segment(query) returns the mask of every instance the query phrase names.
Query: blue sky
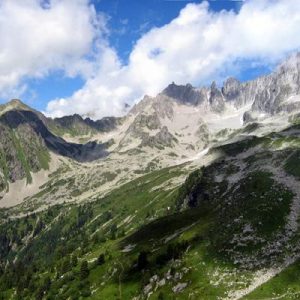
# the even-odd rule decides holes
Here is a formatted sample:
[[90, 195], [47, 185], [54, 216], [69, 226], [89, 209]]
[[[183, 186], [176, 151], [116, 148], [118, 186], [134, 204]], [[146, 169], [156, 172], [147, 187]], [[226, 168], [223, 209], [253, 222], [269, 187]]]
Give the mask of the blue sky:
[[[108, 26], [112, 29], [112, 33], [109, 39], [113, 47], [115, 47], [118, 53], [124, 62], [126, 62], [133, 45], [144, 33], [154, 27], [160, 27], [168, 23], [178, 16], [179, 12], [183, 8], [189, 3], [199, 3], [202, 1], [170, 0], [114, 0], [100, 0], [94, 2], [97, 10], [103, 12], [109, 16]], [[239, 9], [242, 2], [238, 1], [223, 0], [219, 1], [210, 1], [210, 8], [215, 11], [226, 10], [232, 10], [236, 11]]]
[[118, 115], [122, 114], [125, 103], [134, 104], [146, 94], [154, 96], [172, 81], [181, 84], [191, 83], [196, 86], [208, 85], [215, 79], [219, 85], [229, 76], [234, 76], [243, 82], [271, 72], [276, 65], [289, 54], [298, 50], [300, 46], [299, 25], [300, 1], [270, 0], [221, 1], [149, 0], [37, 0], [17, 1], [3, 0], [0, 10], [0, 27], [5, 29], [0, 33], [2, 43], [0, 51], [0, 101], [5, 102], [12, 98], [18, 97], [35, 108], [44, 111], [49, 115], [54, 116], [76, 113], [97, 118], [108, 115]]
[[[179, 12], [183, 8], [189, 3], [198, 3], [203, 1], [167, 0], [96, 0], [91, 2], [95, 7], [98, 12], [105, 14], [108, 20], [108, 25], [110, 33], [108, 38], [111, 46], [115, 48], [123, 63], [127, 63], [129, 55], [135, 42], [146, 32], [154, 27], [160, 27], [168, 23], [178, 16]], [[71, 78], [65, 76], [63, 72], [51, 72], [51, 74], [41, 79], [32, 79], [27, 81], [29, 88], [22, 96], [22, 100], [40, 110], [44, 110], [48, 101], [56, 98], [67, 97], [84, 85], [84, 79], [79, 76]], [[210, 9], [215, 11], [228, 10], [238, 11], [243, 1], [217, 0], [215, 1], [210, 1]], [[247, 80], [269, 71], [264, 68], [254, 69], [245, 70], [239, 79], [243, 80]], [[2, 99], [4, 103], [8, 99]]]

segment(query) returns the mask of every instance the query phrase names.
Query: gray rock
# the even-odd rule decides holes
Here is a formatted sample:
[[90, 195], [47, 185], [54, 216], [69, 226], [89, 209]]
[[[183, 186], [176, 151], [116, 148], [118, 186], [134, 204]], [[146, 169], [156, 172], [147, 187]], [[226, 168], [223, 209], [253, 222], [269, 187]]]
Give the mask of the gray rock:
[[151, 283], [150, 283], [146, 285], [143, 290], [144, 294], [146, 294], [146, 295], [151, 292], [152, 288], [153, 288]]
[[225, 103], [224, 98], [222, 93], [217, 87], [216, 83], [214, 82], [213, 82], [210, 89], [210, 95], [209, 102], [212, 110], [219, 113], [223, 111], [225, 107]]
[[[189, 84], [185, 85], [177, 85], [174, 83], [171, 84], [161, 93], [181, 103], [190, 105], [201, 106], [217, 113], [223, 113], [226, 103], [232, 105], [233, 107], [240, 108], [246, 105], [252, 105], [250, 111], [255, 113], [251, 116], [262, 114], [272, 115], [280, 113], [290, 113], [296, 110], [300, 110], [300, 102], [285, 102], [289, 97], [300, 93], [300, 52], [292, 56], [281, 64], [275, 71], [269, 75], [260, 77], [254, 80], [241, 83], [236, 79], [231, 77], [226, 80], [220, 90], [214, 81], [209, 89], [204, 87], [198, 89]], [[244, 119], [246, 122], [253, 119], [246, 115]]]
[[167, 96], [171, 98], [175, 99], [181, 103], [185, 104], [198, 105], [202, 103], [206, 100], [206, 96], [203, 90], [198, 90], [194, 88], [191, 84], [181, 85], [176, 85], [173, 81], [173, 83], [169, 85], [166, 89], [164, 89], [162, 93]]
[[157, 282], [157, 285], [160, 287], [165, 285], [166, 283], [166, 279], [165, 278], [161, 279], [161, 280]]
[[172, 291], [175, 293], [179, 293], [184, 290], [187, 286], [187, 283], [178, 283], [177, 285], [172, 288]]

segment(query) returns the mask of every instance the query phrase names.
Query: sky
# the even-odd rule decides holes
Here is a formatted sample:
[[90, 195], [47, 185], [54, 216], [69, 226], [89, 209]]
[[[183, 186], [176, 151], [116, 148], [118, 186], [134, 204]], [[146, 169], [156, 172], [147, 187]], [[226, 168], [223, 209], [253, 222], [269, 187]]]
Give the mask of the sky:
[[144, 95], [154, 96], [165, 88], [171, 82], [182, 84], [190, 83], [197, 87], [210, 85], [214, 79], [220, 86], [227, 77], [234, 76], [243, 82], [271, 72], [284, 58], [300, 49], [300, 0], [294, 0], [195, 1], [175, 0], [0, 0], [0, 102], [4, 103], [13, 98], [19, 98], [24, 102], [52, 117], [57, 117], [76, 113], [96, 119], [106, 116], [118, 116], [124, 114], [125, 104], [132, 105], [142, 99]]

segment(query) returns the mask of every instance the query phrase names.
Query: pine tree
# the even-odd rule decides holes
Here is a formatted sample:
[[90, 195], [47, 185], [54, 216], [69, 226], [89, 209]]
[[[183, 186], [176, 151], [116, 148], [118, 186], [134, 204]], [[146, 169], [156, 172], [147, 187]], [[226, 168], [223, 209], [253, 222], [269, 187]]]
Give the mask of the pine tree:
[[144, 251], [140, 252], [140, 253], [138, 257], [137, 266], [138, 270], [142, 270], [146, 268], [148, 264], [147, 253]]
[[64, 259], [62, 263], [61, 270], [61, 274], [64, 274], [70, 271], [71, 269], [70, 261], [68, 257]]
[[51, 285], [51, 280], [49, 276], [47, 276], [47, 278], [46, 276], [44, 280], [43, 287], [44, 291], [48, 291]]
[[76, 255], [72, 255], [72, 260], [71, 258], [72, 264], [72, 266], [75, 267], [77, 266], [78, 262], [77, 256]]
[[80, 269], [80, 278], [83, 279], [87, 278], [89, 274], [88, 264], [86, 260], [85, 260], [83, 261], [82, 261]]
[[100, 265], [104, 264], [105, 260], [105, 258], [104, 254], [100, 254], [97, 260], [97, 265]]

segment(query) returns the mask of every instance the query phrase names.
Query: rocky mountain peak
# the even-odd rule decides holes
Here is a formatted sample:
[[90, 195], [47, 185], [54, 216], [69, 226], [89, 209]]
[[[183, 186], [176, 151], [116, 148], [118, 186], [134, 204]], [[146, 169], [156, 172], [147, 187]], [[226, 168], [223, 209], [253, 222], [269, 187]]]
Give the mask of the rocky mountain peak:
[[218, 89], [217, 85], [215, 81], [213, 81], [211, 85], [211, 90], [213, 91], [218, 90]]
[[55, 121], [66, 125], [66, 124], [70, 124], [78, 122], [83, 122], [83, 118], [78, 114], [72, 114], [74, 115], [65, 116], [60, 118], [56, 118], [54, 119]]
[[30, 110], [32, 109], [21, 101], [22, 100], [17, 99], [13, 99], [8, 102], [2, 105], [0, 105], [0, 112], [1, 114], [11, 110]]
[[211, 107], [213, 111], [217, 112], [221, 112], [224, 110], [225, 104], [223, 96], [221, 91], [217, 86], [216, 82], [214, 80], [211, 85], [210, 91], [210, 95], [209, 102]]
[[247, 119], [255, 119], [255, 115], [261, 114], [266, 115], [273, 115], [279, 113], [288, 113], [295, 112], [300, 110], [300, 102], [299, 98], [300, 90], [300, 53], [292, 55], [286, 60], [270, 75], [258, 78], [252, 82], [258, 87], [253, 91], [254, 101], [251, 109], [247, 114]]
[[19, 99], [12, 99], [7, 103], [13, 106], [24, 106], [25, 104]]
[[276, 71], [278, 73], [283, 73], [295, 71], [298, 71], [300, 67], [300, 52], [293, 54], [284, 61], [279, 65]]
[[236, 79], [237, 78], [229, 77], [224, 83], [222, 89], [222, 93], [226, 99], [227, 101], [231, 101], [237, 99], [241, 92], [241, 82]]
[[214, 80], [209, 88], [201, 88], [197, 89], [190, 84], [182, 85], [176, 85], [174, 82], [164, 89], [162, 94], [174, 99], [183, 104], [202, 106], [209, 110], [219, 113], [223, 112], [228, 104], [238, 109], [252, 104], [252, 107], [248, 114], [254, 113], [273, 114], [279, 112], [285, 111], [289, 112], [300, 109], [300, 102], [294, 99], [288, 103], [289, 98], [300, 94], [300, 52], [290, 56], [290, 57], [277, 67], [274, 73], [246, 82], [241, 82], [235, 78], [230, 77], [224, 82], [223, 87], [219, 88]]
[[162, 94], [163, 94], [180, 102], [180, 103], [187, 104], [197, 105], [203, 102], [204, 100], [203, 93], [199, 90], [195, 89], [191, 84], [181, 85], [176, 85], [173, 81], [173, 83], [163, 90]]
[[145, 110], [145, 108], [153, 102], [153, 98], [147, 95], [145, 95], [142, 100], [141, 100], [137, 103], [133, 105], [133, 107], [129, 110], [129, 114], [134, 115], [139, 113]]

